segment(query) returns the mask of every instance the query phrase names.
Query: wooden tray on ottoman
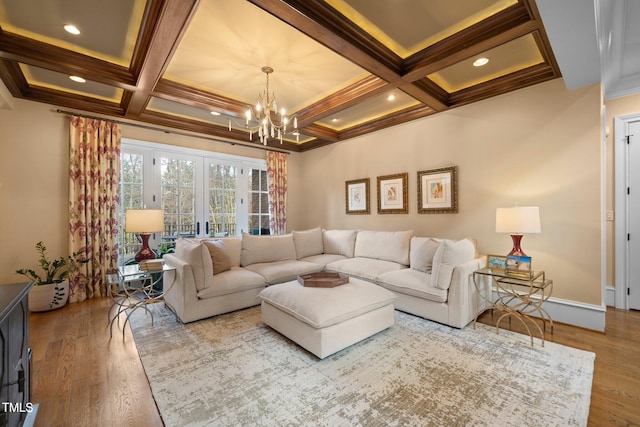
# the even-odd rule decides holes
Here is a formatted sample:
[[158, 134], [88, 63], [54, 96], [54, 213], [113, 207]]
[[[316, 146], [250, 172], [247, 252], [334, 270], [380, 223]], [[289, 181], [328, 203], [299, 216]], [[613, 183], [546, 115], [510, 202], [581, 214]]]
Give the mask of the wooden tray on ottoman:
[[317, 273], [314, 273], [303, 275], [297, 277], [297, 281], [301, 284], [306, 287], [321, 287], [330, 288], [338, 286], [349, 282], [349, 277], [343, 274], [334, 272], [321, 272]]

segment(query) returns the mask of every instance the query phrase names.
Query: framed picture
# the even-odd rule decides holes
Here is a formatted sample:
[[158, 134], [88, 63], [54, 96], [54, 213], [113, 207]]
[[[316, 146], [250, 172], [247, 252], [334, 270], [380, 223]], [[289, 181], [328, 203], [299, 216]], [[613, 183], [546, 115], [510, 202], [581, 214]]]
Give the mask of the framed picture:
[[345, 190], [346, 214], [370, 214], [370, 179], [368, 178], [355, 180], [346, 181], [345, 186]]
[[417, 175], [418, 193], [418, 213], [458, 213], [457, 186], [457, 166], [443, 168], [423, 171], [419, 171]]
[[505, 269], [506, 267], [506, 262], [507, 258], [506, 256], [492, 255], [487, 255], [487, 258], [486, 267], [490, 268]]
[[408, 173], [400, 173], [400, 174], [381, 176], [377, 177], [377, 188], [378, 210], [379, 214], [404, 214], [408, 213]]
[[530, 277], [532, 273], [531, 264], [531, 257], [527, 256], [508, 255], [506, 261], [506, 268], [505, 270], [508, 274], [518, 276], [525, 277]]

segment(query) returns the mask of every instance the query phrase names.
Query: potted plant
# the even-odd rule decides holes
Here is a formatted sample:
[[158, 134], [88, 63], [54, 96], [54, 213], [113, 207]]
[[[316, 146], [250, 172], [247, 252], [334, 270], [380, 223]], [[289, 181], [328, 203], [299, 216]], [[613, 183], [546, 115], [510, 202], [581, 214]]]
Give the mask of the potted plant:
[[48, 251], [42, 241], [36, 243], [36, 250], [40, 256], [39, 261], [40, 266], [44, 273], [41, 275], [32, 269], [22, 269], [16, 270], [16, 274], [22, 274], [35, 283], [35, 285], [29, 293], [29, 310], [34, 312], [47, 311], [63, 307], [67, 303], [69, 291], [69, 283], [68, 278], [77, 268], [77, 264], [88, 262], [88, 260], [81, 260], [77, 259], [80, 253], [75, 253], [71, 256], [61, 257], [49, 261], [46, 251]]

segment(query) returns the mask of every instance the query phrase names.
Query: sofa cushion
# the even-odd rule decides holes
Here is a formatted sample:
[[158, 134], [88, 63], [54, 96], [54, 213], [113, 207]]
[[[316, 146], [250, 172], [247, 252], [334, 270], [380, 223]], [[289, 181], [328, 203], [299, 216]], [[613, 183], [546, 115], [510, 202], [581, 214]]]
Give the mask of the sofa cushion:
[[433, 259], [435, 254], [441, 243], [441, 241], [426, 237], [411, 237], [410, 250], [410, 268], [416, 270], [426, 273], [431, 273], [432, 271]]
[[245, 268], [250, 271], [260, 274], [268, 284], [275, 284], [293, 280], [296, 280], [298, 275], [308, 274], [323, 271], [323, 265], [296, 260], [285, 260], [266, 263], [259, 263], [248, 265]]
[[241, 259], [242, 241], [242, 237], [225, 237], [218, 240], [223, 241], [225, 246], [226, 251], [230, 258], [232, 266], [236, 267], [240, 266]]
[[191, 266], [197, 291], [210, 287], [213, 281], [213, 266], [210, 253], [204, 243], [200, 240], [195, 240], [184, 238], [179, 238], [176, 243], [175, 255]]
[[218, 239], [214, 240], [204, 240], [203, 242], [209, 251], [213, 266], [213, 274], [215, 275], [228, 270], [231, 268], [231, 260], [229, 255], [226, 250], [224, 242], [221, 240]]
[[354, 254], [355, 240], [356, 240], [357, 230], [323, 230], [323, 243], [324, 253], [329, 254], [335, 254], [342, 255], [349, 258], [353, 258]]
[[396, 232], [378, 231], [368, 231], [364, 230], [358, 232], [355, 243], [354, 257], [358, 257], [371, 258], [394, 262], [404, 265], [409, 265], [409, 255], [410, 241], [413, 231], [400, 231]]
[[369, 258], [350, 258], [333, 262], [326, 265], [325, 270], [338, 272], [368, 280], [372, 280], [374, 281], [381, 275], [390, 271], [394, 271], [407, 268], [400, 264], [393, 262]]
[[[305, 287], [294, 281], [269, 287], [260, 292], [259, 296], [265, 301], [315, 328], [322, 328], [337, 324], [392, 303], [396, 298], [394, 294], [387, 290], [374, 284], [356, 279], [347, 284], [331, 288], [323, 288]], [[320, 299], [323, 304], [317, 304]]]
[[318, 254], [320, 255], [315, 255], [299, 259], [300, 261], [304, 261], [319, 264], [325, 266], [330, 263], [341, 260], [346, 259], [346, 257], [342, 255], [332, 254]]
[[431, 273], [432, 286], [447, 290], [450, 286], [454, 268], [458, 265], [465, 263], [474, 259], [475, 251], [475, 245], [468, 239], [463, 239], [459, 241], [444, 240], [434, 255], [432, 274]]
[[213, 281], [213, 285], [196, 293], [199, 298], [203, 299], [226, 295], [253, 289], [262, 288], [266, 286], [266, 282], [262, 276], [254, 272], [245, 269], [241, 267], [232, 267], [231, 269], [216, 275]]
[[436, 302], [443, 303], [447, 302], [448, 294], [448, 290], [437, 288], [431, 285], [431, 275], [411, 268], [389, 272], [382, 275], [377, 280], [378, 284], [394, 292], [405, 294]]
[[245, 233], [243, 233], [242, 241], [241, 266], [246, 266], [258, 263], [264, 263], [288, 260], [296, 260], [296, 254], [294, 242], [292, 234], [273, 236], [256, 236]]
[[297, 258], [299, 259], [315, 255], [323, 254], [323, 244], [322, 231], [320, 227], [303, 231], [292, 231]]

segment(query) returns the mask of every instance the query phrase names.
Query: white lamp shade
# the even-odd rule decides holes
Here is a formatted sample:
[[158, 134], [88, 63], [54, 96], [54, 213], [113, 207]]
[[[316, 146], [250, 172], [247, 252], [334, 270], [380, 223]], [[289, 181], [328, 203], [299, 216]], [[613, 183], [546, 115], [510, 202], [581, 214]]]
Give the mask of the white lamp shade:
[[130, 209], [125, 212], [125, 232], [146, 233], [152, 233], [164, 231], [164, 214], [163, 210], [155, 209]]
[[541, 229], [539, 207], [526, 207], [514, 206], [516, 207], [502, 208], [497, 208], [496, 213], [496, 232], [503, 233], [519, 234], [532, 233], [540, 233]]

